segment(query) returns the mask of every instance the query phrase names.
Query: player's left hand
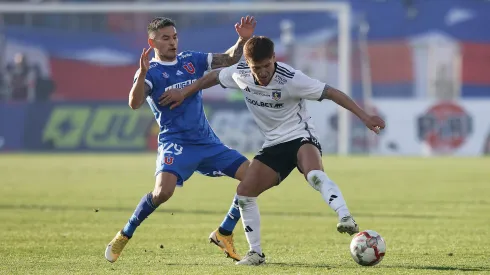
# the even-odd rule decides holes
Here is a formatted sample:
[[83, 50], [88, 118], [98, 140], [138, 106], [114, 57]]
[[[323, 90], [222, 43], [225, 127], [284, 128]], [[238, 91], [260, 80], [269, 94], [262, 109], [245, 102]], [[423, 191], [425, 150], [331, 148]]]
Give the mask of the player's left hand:
[[385, 124], [384, 120], [379, 117], [380, 116], [372, 116], [366, 117], [368, 118], [364, 120], [364, 124], [371, 130], [377, 134], [379, 134], [381, 130], [385, 128]]
[[159, 98], [159, 104], [163, 106], [166, 106], [172, 103], [173, 103], [170, 107], [171, 110], [181, 105], [185, 98], [182, 90], [180, 89], [171, 89], [169, 90], [164, 92]]
[[235, 24], [235, 27], [236, 31], [240, 37], [247, 40], [252, 37], [253, 34], [257, 23], [253, 16], [247, 16], [244, 18], [243, 16], [240, 21], [240, 22]]

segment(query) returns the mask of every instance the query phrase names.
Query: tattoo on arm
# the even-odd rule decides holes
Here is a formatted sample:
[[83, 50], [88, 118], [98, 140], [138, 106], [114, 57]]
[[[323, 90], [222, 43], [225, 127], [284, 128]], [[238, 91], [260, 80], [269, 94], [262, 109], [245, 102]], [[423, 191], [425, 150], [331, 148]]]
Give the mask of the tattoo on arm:
[[229, 49], [224, 53], [219, 53], [213, 54], [213, 57], [211, 67], [213, 69], [224, 67], [227, 67], [232, 65], [238, 63], [238, 62], [243, 54], [243, 47], [246, 41], [241, 39], [239, 39], [236, 44]]

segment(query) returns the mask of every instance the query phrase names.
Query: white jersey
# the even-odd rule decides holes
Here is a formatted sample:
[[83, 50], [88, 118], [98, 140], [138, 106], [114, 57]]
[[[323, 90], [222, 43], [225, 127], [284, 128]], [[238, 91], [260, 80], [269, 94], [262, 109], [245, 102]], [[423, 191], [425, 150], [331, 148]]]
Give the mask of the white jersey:
[[283, 63], [277, 62], [274, 74], [270, 83], [266, 86], [262, 86], [257, 83], [252, 75], [251, 71], [246, 62], [242, 62], [221, 70], [219, 76], [219, 81], [223, 87], [230, 88], [241, 89], [248, 108], [252, 114], [256, 123], [265, 137], [265, 141], [263, 148], [286, 142], [297, 138], [306, 137], [316, 137], [313, 124], [310, 120], [311, 118], [306, 109], [305, 99], [310, 100], [321, 100], [321, 96], [326, 85], [318, 80], [310, 78], [300, 71], [294, 69], [288, 65]]

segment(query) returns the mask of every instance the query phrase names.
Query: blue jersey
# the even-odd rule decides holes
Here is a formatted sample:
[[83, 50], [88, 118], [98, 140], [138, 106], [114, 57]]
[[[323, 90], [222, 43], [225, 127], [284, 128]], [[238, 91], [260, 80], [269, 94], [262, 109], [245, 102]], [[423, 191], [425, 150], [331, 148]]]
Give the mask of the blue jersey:
[[[205, 115], [202, 100], [202, 90], [185, 99], [181, 105], [171, 111], [169, 106], [162, 106], [158, 104], [159, 98], [165, 91], [174, 88], [182, 88], [192, 83], [203, 76], [205, 72], [211, 69], [212, 54], [188, 51], [179, 54], [174, 62], [167, 62], [159, 61], [154, 59], [150, 61], [150, 67], [145, 78], [145, 82], [151, 89], [147, 98], [148, 103], [160, 128], [159, 139], [160, 144], [171, 142], [182, 144], [215, 144], [221, 142], [210, 126]], [[138, 73], [137, 71], [134, 81], [136, 81]]]

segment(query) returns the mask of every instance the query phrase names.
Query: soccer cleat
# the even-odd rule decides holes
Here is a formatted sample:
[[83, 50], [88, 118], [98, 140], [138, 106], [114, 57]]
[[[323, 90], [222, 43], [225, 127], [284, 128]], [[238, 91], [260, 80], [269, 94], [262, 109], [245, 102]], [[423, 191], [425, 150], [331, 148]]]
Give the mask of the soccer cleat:
[[112, 263], [116, 261], [121, 254], [122, 251], [126, 245], [128, 243], [129, 239], [127, 236], [123, 235], [121, 231], [119, 231], [114, 238], [107, 246], [105, 252], [105, 257], [108, 261]]
[[233, 235], [225, 236], [219, 233], [218, 229], [217, 229], [210, 234], [209, 238], [210, 242], [215, 244], [216, 245], [229, 257], [236, 261], [240, 261], [241, 259], [240, 255], [237, 254], [234, 246]]
[[337, 225], [337, 228], [338, 232], [343, 233], [348, 233], [350, 236], [359, 232], [359, 228], [357, 224], [353, 218], [351, 217], [353, 216], [344, 216]]
[[236, 265], [253, 265], [257, 266], [265, 263], [265, 254], [259, 255], [257, 252], [253, 251], [249, 251], [245, 257], [241, 260], [236, 263]]

